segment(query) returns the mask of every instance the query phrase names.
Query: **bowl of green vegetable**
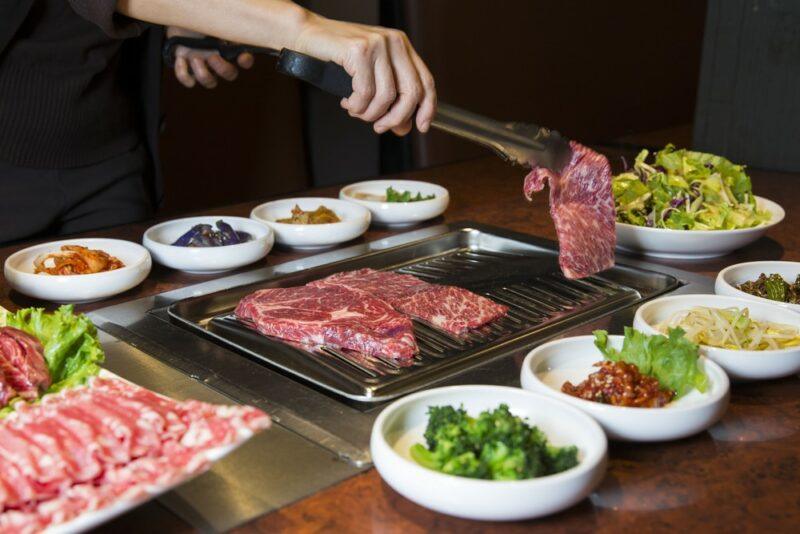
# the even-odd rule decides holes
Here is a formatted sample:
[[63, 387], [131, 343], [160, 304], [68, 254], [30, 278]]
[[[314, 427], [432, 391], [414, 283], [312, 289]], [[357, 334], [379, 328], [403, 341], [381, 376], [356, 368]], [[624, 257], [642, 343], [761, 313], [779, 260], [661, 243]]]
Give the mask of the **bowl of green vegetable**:
[[440, 215], [445, 211], [449, 203], [449, 193], [444, 187], [428, 182], [405, 180], [373, 180], [353, 184], [346, 186], [340, 190], [340, 199], [354, 202], [363, 206], [370, 210], [373, 222], [388, 225], [408, 225], [431, 219]]
[[750, 299], [760, 302], [777, 304], [800, 313], [800, 263], [785, 261], [757, 261], [732, 265], [719, 272], [715, 282], [715, 294]]
[[617, 216], [616, 228], [618, 248], [624, 251], [668, 258], [696, 259], [720, 256], [747, 245], [763, 236], [769, 228], [779, 223], [785, 216], [784, 210], [776, 203], [753, 194], [751, 181], [743, 166], [735, 164], [720, 156], [668, 146], [652, 155], [646, 149], [640, 152], [631, 168], [613, 177], [612, 186]]
[[581, 336], [558, 339], [540, 346], [530, 352], [524, 361], [521, 372], [522, 388], [545, 394], [569, 403], [590, 415], [601, 425], [611, 439], [627, 441], [652, 442], [681, 439], [709, 428], [723, 415], [728, 403], [729, 381], [725, 373], [717, 364], [701, 356], [697, 345], [686, 340], [680, 331], [672, 331], [669, 336], [650, 335], [626, 326], [625, 336], [609, 335], [604, 331], [596, 331], [593, 336]]
[[606, 465], [607, 440], [600, 426], [586, 414], [564, 402], [516, 388], [484, 385], [439, 387], [417, 393], [393, 402], [376, 418], [371, 437], [371, 453], [376, 468], [385, 481], [400, 494], [420, 505], [447, 514], [471, 519], [500, 521], [529, 519], [558, 512], [584, 499], [603, 477]]

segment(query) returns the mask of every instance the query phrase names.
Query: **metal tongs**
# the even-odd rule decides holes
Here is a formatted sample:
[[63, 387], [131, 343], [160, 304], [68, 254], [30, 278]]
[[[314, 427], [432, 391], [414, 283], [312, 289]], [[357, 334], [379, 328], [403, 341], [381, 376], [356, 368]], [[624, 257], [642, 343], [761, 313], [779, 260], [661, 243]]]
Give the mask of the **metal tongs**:
[[[490, 148], [506, 161], [526, 167], [544, 167], [559, 173], [569, 161], [571, 153], [568, 141], [556, 131], [530, 123], [501, 122], [440, 102], [431, 126], [443, 131]], [[349, 74], [338, 64], [321, 60], [298, 52], [286, 49], [280, 50], [228, 43], [215, 38], [198, 38], [174, 37], [166, 40], [163, 52], [166, 63], [172, 65], [175, 59], [175, 48], [180, 45], [196, 49], [217, 51], [224, 59], [234, 62], [239, 55], [246, 52], [277, 57], [276, 71], [300, 79], [330, 94], [344, 98], [349, 97], [352, 92], [352, 80]]]

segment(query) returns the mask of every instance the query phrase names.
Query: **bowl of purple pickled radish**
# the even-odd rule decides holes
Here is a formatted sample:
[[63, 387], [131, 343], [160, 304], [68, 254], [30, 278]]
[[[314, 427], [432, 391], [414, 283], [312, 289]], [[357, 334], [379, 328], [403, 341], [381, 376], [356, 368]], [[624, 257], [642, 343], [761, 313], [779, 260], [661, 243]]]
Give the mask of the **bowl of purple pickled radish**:
[[209, 274], [227, 271], [259, 261], [267, 255], [274, 243], [274, 233], [268, 226], [252, 219], [230, 216], [201, 216], [173, 220], [158, 224], [148, 229], [143, 236], [143, 244], [149, 251], [156, 262], [171, 268], [192, 273]]

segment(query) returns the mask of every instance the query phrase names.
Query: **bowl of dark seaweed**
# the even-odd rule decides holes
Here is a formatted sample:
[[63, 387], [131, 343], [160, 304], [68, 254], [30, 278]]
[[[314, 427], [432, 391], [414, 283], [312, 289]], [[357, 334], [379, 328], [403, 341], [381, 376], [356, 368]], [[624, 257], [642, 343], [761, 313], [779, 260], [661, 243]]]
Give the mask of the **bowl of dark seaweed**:
[[715, 291], [718, 295], [731, 296], [780, 305], [800, 313], [800, 263], [787, 261], [756, 261], [732, 265], [719, 272], [715, 284]]
[[209, 274], [223, 272], [247, 265], [262, 259], [271, 249], [274, 243], [274, 234], [269, 227], [259, 222], [248, 218], [229, 216], [201, 216], [173, 220], [158, 224], [148, 229], [143, 236], [143, 244], [150, 252], [155, 261], [170, 268], [198, 274]]

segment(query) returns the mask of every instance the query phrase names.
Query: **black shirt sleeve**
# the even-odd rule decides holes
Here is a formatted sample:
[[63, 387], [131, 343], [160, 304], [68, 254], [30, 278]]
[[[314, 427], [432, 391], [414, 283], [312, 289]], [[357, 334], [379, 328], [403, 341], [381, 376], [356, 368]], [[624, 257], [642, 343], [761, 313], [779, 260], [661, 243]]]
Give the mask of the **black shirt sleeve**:
[[117, 0], [69, 0], [69, 1], [76, 13], [99, 27], [110, 37], [118, 39], [124, 39], [139, 36], [147, 26], [146, 23], [132, 19], [116, 12]]

